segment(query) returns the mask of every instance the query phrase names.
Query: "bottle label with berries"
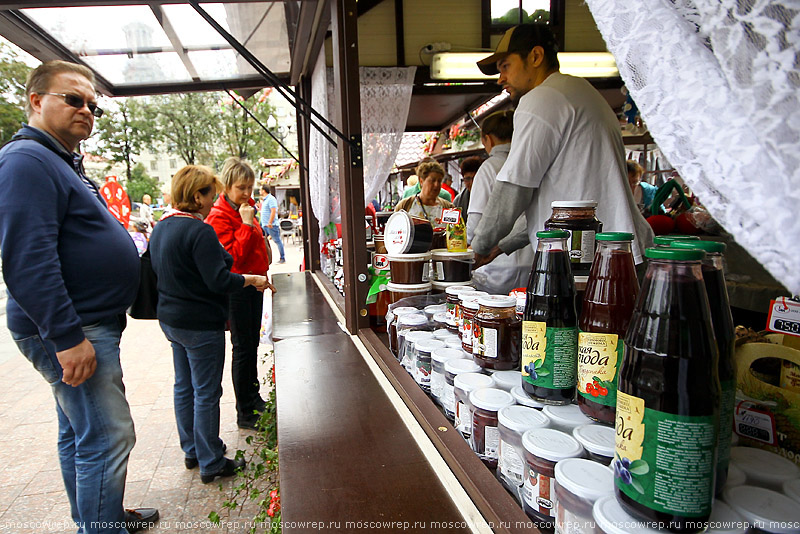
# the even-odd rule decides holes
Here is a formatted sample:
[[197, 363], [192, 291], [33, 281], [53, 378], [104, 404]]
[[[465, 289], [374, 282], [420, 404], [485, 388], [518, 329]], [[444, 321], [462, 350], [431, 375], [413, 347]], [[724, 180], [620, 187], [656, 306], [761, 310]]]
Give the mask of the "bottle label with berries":
[[522, 376], [525, 381], [536, 386], [553, 389], [573, 388], [576, 384], [577, 327], [549, 327], [545, 322], [523, 321], [522, 326]]
[[622, 360], [623, 348], [623, 343], [617, 334], [593, 333], [580, 331], [578, 335], [578, 346], [577, 385], [579, 394], [588, 400], [606, 406], [615, 407], [619, 364]]
[[617, 398], [617, 414], [614, 470], [616, 487], [634, 501], [649, 509], [682, 517], [703, 518], [710, 514], [714, 487], [716, 432], [717, 423], [714, 416], [685, 416], [653, 410], [646, 407], [643, 399], [619, 391]]

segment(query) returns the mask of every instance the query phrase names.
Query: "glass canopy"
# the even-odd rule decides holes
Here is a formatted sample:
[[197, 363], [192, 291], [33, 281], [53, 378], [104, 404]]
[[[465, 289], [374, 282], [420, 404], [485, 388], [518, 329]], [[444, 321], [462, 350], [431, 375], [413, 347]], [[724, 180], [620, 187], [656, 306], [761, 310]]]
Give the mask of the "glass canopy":
[[[94, 70], [97, 74], [115, 87], [119, 87], [207, 81], [230, 81], [256, 77], [258, 72], [189, 4], [152, 2], [148, 5], [131, 5], [29, 8], [13, 12], [16, 16], [31, 23]], [[278, 75], [290, 71], [290, 51], [284, 2], [224, 2], [220, 3], [204, 3], [199, 5], [252, 53], [269, 69]]]

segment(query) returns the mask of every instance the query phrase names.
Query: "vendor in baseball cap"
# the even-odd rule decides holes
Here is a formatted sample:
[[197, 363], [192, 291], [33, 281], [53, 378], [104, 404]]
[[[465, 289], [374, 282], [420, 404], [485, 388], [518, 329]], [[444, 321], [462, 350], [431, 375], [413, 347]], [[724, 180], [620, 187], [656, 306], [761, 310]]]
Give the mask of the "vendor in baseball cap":
[[549, 25], [543, 24], [527, 24], [513, 27], [506, 31], [497, 46], [495, 53], [476, 63], [485, 75], [499, 75], [498, 62], [511, 53], [517, 53], [523, 57], [527, 56], [534, 47], [538, 46], [542, 47], [547, 65], [550, 69], [559, 69], [559, 64], [557, 56], [558, 46], [554, 35]]

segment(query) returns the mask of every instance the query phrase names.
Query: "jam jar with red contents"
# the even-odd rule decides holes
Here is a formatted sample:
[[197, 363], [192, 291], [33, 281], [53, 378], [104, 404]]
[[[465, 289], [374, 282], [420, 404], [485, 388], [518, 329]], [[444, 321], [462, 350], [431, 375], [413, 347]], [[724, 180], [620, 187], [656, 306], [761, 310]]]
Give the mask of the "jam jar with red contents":
[[446, 300], [446, 309], [448, 320], [448, 324], [456, 325], [456, 308], [459, 303], [459, 295], [463, 292], [472, 292], [476, 291], [474, 287], [466, 285], [452, 285], [445, 288]]
[[471, 444], [472, 424], [472, 414], [473, 408], [469, 398], [470, 393], [474, 390], [485, 388], [490, 388], [493, 383], [490, 376], [475, 372], [457, 374], [453, 382], [454, 386], [455, 400], [455, 419], [454, 426], [461, 434], [466, 441]]
[[549, 426], [549, 420], [542, 412], [531, 407], [523, 406], [517, 404], [503, 409], [498, 413], [498, 427], [500, 438], [496, 476], [505, 488], [522, 504], [522, 489], [525, 472], [524, 449], [522, 445], [522, 435], [528, 430], [536, 428], [544, 428]]
[[472, 354], [473, 333], [473, 326], [474, 318], [480, 307], [478, 303], [478, 297], [472, 298], [464, 297], [461, 302], [460, 306], [461, 316], [461, 325], [459, 329], [459, 335], [461, 342], [462, 349], [467, 353]]
[[609, 467], [601, 465], [590, 460], [579, 458], [568, 458], [557, 463], [555, 468], [556, 516], [555, 532], [559, 534], [594, 534], [595, 525], [592, 516], [593, 505], [599, 499], [608, 495], [613, 495], [613, 472]]
[[558, 462], [565, 459], [581, 457], [583, 452], [582, 446], [571, 436], [555, 429], [546, 428], [527, 430], [522, 437], [522, 444], [525, 451], [526, 470], [523, 485], [523, 508], [526, 514], [541, 526], [547, 528], [553, 528], [555, 519], [555, 503], [557, 499], [554, 486], [555, 478], [555, 467]]
[[501, 295], [490, 295], [478, 299], [480, 307], [473, 320], [473, 341], [472, 345], [473, 359], [480, 365], [486, 369], [493, 370], [518, 370], [520, 366], [521, 321], [517, 317], [515, 308], [517, 300], [513, 297]]
[[[458, 304], [456, 308], [456, 322], [458, 329], [458, 337], [463, 340], [465, 324], [464, 323], [465, 303], [470, 302], [476, 303], [480, 297], [488, 296], [488, 292], [478, 291], [473, 291], [460, 294]], [[470, 329], [474, 321], [474, 316], [477, 312], [478, 308], [474, 308], [474, 303], [472, 308], [470, 310], [471, 316]], [[471, 352], [471, 342], [470, 344], [470, 348], [467, 352]]]
[[493, 469], [497, 467], [500, 438], [498, 427], [498, 412], [504, 408], [516, 404], [509, 392], [492, 388], [483, 388], [472, 391], [469, 395], [469, 400], [473, 407], [472, 418], [472, 433], [470, 443], [473, 449], [488, 468]]
[[478, 373], [481, 368], [470, 359], [462, 352], [460, 357], [447, 360], [444, 364], [444, 383], [440, 397], [441, 404], [443, 408], [445, 415], [451, 422], [455, 420], [456, 404], [454, 388], [454, 382], [457, 375], [465, 373]]
[[398, 332], [398, 327], [401, 316], [408, 314], [418, 314], [418, 310], [413, 307], [396, 307], [387, 311], [387, 320], [389, 335], [389, 347], [393, 354], [397, 357], [399, 351]]
[[418, 341], [415, 345], [416, 355], [416, 361], [413, 375], [415, 380], [422, 390], [429, 394], [430, 391], [430, 377], [432, 369], [432, 352], [437, 349], [446, 347], [442, 341], [431, 338], [426, 340]]
[[595, 235], [602, 231], [602, 222], [597, 219], [596, 214], [597, 201], [591, 200], [572, 200], [570, 201], [553, 201], [551, 205], [552, 209], [551, 217], [544, 224], [545, 230], [558, 229], [565, 230], [570, 233], [569, 244], [569, 254], [573, 274], [577, 276], [588, 275], [595, 255]]

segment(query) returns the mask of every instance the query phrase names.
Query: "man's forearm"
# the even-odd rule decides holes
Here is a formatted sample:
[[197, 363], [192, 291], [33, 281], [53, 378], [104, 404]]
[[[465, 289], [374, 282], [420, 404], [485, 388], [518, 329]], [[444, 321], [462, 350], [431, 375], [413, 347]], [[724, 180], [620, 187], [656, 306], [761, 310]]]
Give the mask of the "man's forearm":
[[519, 217], [516, 222], [511, 232], [499, 242], [499, 247], [505, 254], [509, 254], [530, 244], [530, 239], [527, 228], [527, 222], [525, 217]]
[[534, 190], [505, 182], [497, 182], [494, 187], [488, 203], [476, 230], [472, 243], [473, 250], [480, 255], [487, 255], [505, 237], [511, 232], [518, 218], [529, 206]]

